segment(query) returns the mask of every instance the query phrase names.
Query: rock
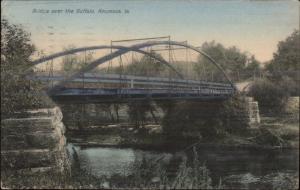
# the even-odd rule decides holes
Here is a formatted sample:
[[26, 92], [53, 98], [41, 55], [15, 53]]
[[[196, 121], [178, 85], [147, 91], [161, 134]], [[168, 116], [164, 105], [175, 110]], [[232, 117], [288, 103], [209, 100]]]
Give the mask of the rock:
[[121, 127], [119, 125], [115, 124], [113, 125], [107, 125], [107, 128], [116, 128]]
[[299, 187], [299, 177], [297, 173], [285, 173], [279, 172], [275, 173], [271, 173], [262, 177], [262, 182], [270, 184], [272, 184], [273, 187], [277, 189], [297, 189], [295, 188]]
[[103, 188], [110, 188], [109, 182], [103, 182], [102, 185]]
[[69, 170], [69, 163], [66, 150], [66, 140], [64, 136], [65, 128], [62, 122], [62, 114], [59, 108], [55, 107], [56, 108], [45, 109], [29, 110], [24, 114], [20, 113], [16, 113], [15, 118], [1, 120], [1, 166], [10, 170], [29, 174], [39, 172], [52, 172], [59, 173]]
[[162, 129], [160, 128], [153, 128], [149, 130], [149, 134], [158, 134], [162, 133]]
[[151, 180], [152, 183], [156, 183], [160, 182], [160, 178], [158, 177], [153, 177]]
[[231, 175], [224, 178], [224, 181], [232, 183], [236, 183], [247, 184], [254, 183], [258, 182], [260, 178], [254, 176], [250, 173], [245, 173], [247, 174], [243, 174]]

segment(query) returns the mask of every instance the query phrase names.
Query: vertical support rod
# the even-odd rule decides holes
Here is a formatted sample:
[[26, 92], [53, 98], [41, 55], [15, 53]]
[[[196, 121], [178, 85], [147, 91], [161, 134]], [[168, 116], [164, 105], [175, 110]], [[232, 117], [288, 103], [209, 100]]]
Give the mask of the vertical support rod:
[[[109, 60], [109, 65], [108, 66], [107, 73], [109, 73], [110, 69], [111, 66], [112, 68], [112, 60]], [[111, 39], [110, 47], [111, 45], [110, 52], [112, 55], [112, 48], [113, 42]]]
[[[168, 54], [169, 52], [168, 58], [168, 62], [171, 63], [170, 60], [171, 62], [171, 53], [170, 48], [171, 50], [170, 43], [170, 34], [168, 37], [169, 44], [168, 45]], [[171, 87], [170, 78], [171, 80], [171, 74], [169, 69], [169, 87]]]
[[[189, 70], [188, 57], [188, 49], [189, 48], [185, 47], [186, 51], [185, 54], [186, 52], [186, 70], [187, 68], [186, 73], [186, 77], [190, 76], [189, 75]], [[187, 42], [186, 40], [186, 44], [187, 46]]]
[[[85, 76], [83, 71], [82, 75], [83, 89], [85, 88]], [[86, 66], [86, 51], [84, 51], [84, 66]]]
[[134, 81], [135, 80], [131, 79], [130, 87], [133, 88], [134, 88]]
[[52, 79], [51, 80], [51, 86], [53, 89], [54, 84], [53, 83], [53, 60], [52, 58], [50, 65], [50, 75]]
[[119, 88], [121, 88], [122, 84], [122, 80], [123, 68], [122, 57], [121, 56], [123, 55], [120, 55], [119, 58]]

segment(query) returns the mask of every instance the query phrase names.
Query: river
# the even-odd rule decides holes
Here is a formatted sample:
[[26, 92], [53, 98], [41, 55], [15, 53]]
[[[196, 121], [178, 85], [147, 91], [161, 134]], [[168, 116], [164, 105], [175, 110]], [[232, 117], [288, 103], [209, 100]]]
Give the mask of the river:
[[[275, 183], [280, 183], [281, 179], [292, 175], [298, 175], [299, 161], [299, 153], [296, 149], [276, 150], [263, 150], [223, 148], [197, 148], [198, 160], [209, 169], [213, 184], [217, 184], [221, 178], [223, 183], [232, 188], [242, 188], [273, 187]], [[141, 163], [143, 159], [148, 160], [158, 160], [166, 165], [169, 176], [175, 175], [178, 170], [180, 163], [183, 159], [192, 160], [193, 154], [193, 150], [181, 151], [170, 151], [166, 150], [162, 151], [142, 150], [131, 148], [116, 148], [98, 147], [82, 148], [69, 143], [67, 148], [71, 154], [76, 150], [80, 163], [81, 168], [89, 171], [96, 176], [111, 176], [116, 174], [123, 175], [129, 175], [136, 171], [137, 163]]]

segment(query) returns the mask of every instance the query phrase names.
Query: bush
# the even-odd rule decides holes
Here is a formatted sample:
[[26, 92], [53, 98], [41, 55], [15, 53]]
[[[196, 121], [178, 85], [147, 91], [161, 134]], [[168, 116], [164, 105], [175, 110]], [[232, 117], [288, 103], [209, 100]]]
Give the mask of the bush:
[[297, 84], [297, 81], [296, 81], [292, 78], [288, 76], [283, 76], [279, 82], [280, 86], [286, 90], [287, 90], [288, 94], [291, 96], [299, 96], [300, 88], [299, 84]]
[[194, 101], [186, 101], [178, 102], [170, 109], [168, 109], [163, 120], [163, 132], [168, 136], [176, 138], [184, 136], [184, 134], [188, 134], [194, 137], [200, 137], [209, 140], [222, 136], [227, 133], [238, 133], [242, 131], [247, 127], [249, 122], [248, 117], [247, 105], [243, 97], [235, 96], [225, 101], [212, 101], [208, 102]]
[[249, 91], [249, 95], [254, 97], [255, 100], [258, 101], [259, 106], [260, 110], [262, 113], [271, 114], [279, 114], [283, 112], [284, 110], [285, 105], [289, 97], [290, 91], [288, 87], [288, 83], [289, 84], [288, 80], [283, 80], [278, 83], [277, 84], [267, 79], [261, 79], [254, 82]]
[[154, 113], [155, 112], [155, 108], [154, 103], [148, 100], [143, 100], [145, 101], [132, 101], [128, 103], [128, 109], [127, 114], [128, 112], [130, 122], [134, 123], [136, 127], [138, 127], [145, 124], [148, 119], [147, 117], [147, 113], [150, 113], [152, 117], [156, 124], [158, 121]]

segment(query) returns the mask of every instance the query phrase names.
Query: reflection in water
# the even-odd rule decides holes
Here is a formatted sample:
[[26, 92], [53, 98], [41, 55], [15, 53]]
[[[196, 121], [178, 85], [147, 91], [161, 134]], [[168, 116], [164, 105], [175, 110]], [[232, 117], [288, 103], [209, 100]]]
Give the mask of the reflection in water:
[[[243, 183], [246, 185], [242, 187], [248, 187], [255, 188], [255, 186], [248, 185], [252, 183], [256, 184], [259, 180], [272, 181], [267, 177], [276, 174], [284, 175], [298, 172], [299, 162], [299, 152], [294, 150], [259, 151], [255, 150], [244, 150], [240, 149], [236, 150], [228, 149], [208, 149], [198, 149], [199, 161], [207, 166], [214, 184], [218, 183], [220, 178], [228, 184]], [[130, 148], [101, 148], [103, 147], [81, 149], [81, 148], [68, 143], [68, 150], [72, 153], [72, 146], [76, 149], [82, 169], [85, 169], [98, 176], [105, 175], [109, 177], [115, 174], [125, 175], [127, 176], [136, 171], [136, 167], [144, 159], [148, 161], [158, 161], [168, 167], [167, 170], [176, 173], [182, 159], [187, 158], [188, 163], [192, 163], [193, 159], [193, 154], [191, 150], [184, 153], [180, 152], [174, 153], [137, 150]]]
[[141, 163], [143, 158], [147, 160], [153, 160], [160, 159], [161, 162], [168, 162], [172, 155], [168, 153], [161, 153], [146, 151], [136, 150], [129, 148], [121, 148], [123, 149], [115, 148], [91, 148], [81, 149], [77, 146], [73, 146], [72, 144], [68, 144], [68, 151], [72, 153], [72, 147], [74, 147], [79, 157], [80, 164], [82, 168], [87, 170], [98, 176], [103, 176], [101, 175], [110, 176], [114, 174], [128, 175], [134, 173], [134, 167], [137, 163]]

